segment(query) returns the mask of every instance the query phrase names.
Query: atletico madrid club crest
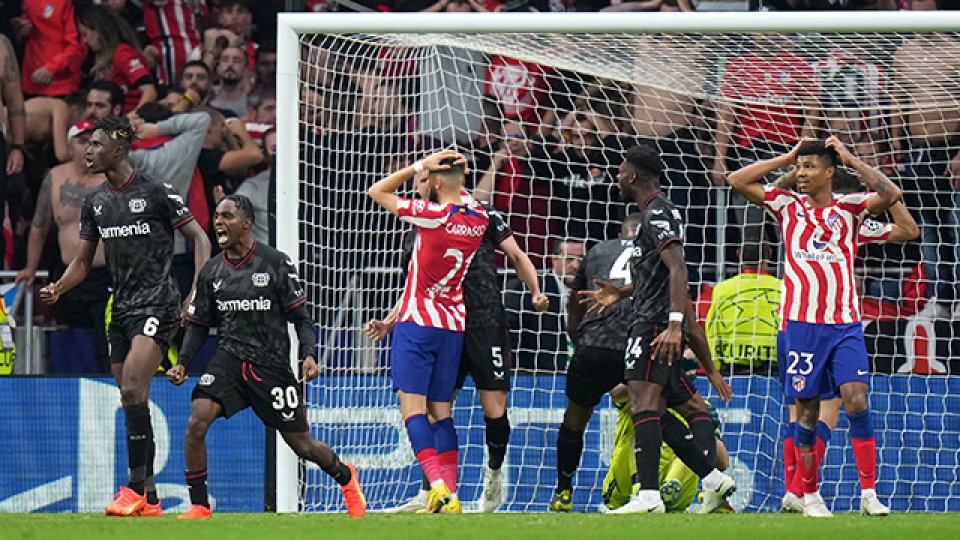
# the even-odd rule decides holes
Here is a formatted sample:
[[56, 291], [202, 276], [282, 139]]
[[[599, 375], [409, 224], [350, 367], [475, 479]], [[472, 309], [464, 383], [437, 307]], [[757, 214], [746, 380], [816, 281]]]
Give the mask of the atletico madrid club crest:
[[806, 380], [805, 376], [796, 375], [792, 377], [792, 383], [793, 387], [796, 392], [801, 392], [805, 389], [806, 385]]

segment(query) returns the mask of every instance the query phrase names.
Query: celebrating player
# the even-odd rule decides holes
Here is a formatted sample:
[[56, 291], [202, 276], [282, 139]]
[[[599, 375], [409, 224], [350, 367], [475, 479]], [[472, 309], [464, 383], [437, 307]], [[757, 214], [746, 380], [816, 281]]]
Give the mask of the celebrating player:
[[[861, 511], [868, 514], [883, 514], [875, 492], [876, 444], [866, 396], [870, 371], [860, 319], [859, 302], [854, 280], [853, 265], [860, 240], [859, 229], [867, 215], [883, 213], [900, 199], [901, 191], [884, 174], [856, 157], [834, 136], [824, 141], [804, 139], [787, 154], [754, 163], [731, 174], [726, 181], [750, 201], [762, 207], [778, 219], [785, 245], [786, 261], [783, 298], [780, 308], [781, 331], [778, 337], [778, 356], [784, 360], [784, 391], [786, 398], [796, 398], [797, 416], [795, 442], [799, 455], [797, 470], [804, 485], [803, 513], [812, 517], [832, 517], [817, 487], [818, 460], [814, 450], [821, 395], [838, 387], [850, 422], [850, 431], [862, 486]], [[858, 172], [863, 183], [874, 192], [834, 196], [833, 182], [838, 160]], [[798, 193], [760, 184], [760, 180], [770, 172], [795, 163]]]
[[680, 355], [686, 331], [692, 335], [691, 345], [706, 370], [711, 383], [725, 400], [730, 398], [730, 387], [711, 363], [709, 348], [702, 330], [695, 321], [684, 326], [685, 313], [692, 313], [687, 293], [687, 275], [681, 237], [682, 224], [679, 213], [660, 190], [659, 178], [663, 169], [662, 160], [652, 147], [640, 145], [629, 149], [619, 170], [618, 181], [623, 200], [638, 203], [642, 217], [635, 237], [630, 262], [631, 283], [619, 287], [606, 281], [596, 281], [600, 289], [578, 292], [583, 301], [595, 303], [587, 311], [604, 311], [632, 293], [631, 323], [625, 348], [624, 368], [635, 432], [637, 468], [639, 483], [634, 485], [630, 502], [610, 513], [664, 512], [665, 508], [659, 492], [658, 469], [661, 443], [665, 441], [683, 461], [702, 479], [703, 497], [700, 513], [707, 513], [719, 508], [736, 488], [734, 480], [715, 468], [715, 437], [705, 410], [690, 411], [690, 429], [672, 414], [665, 414], [665, 406], [695, 403], [696, 390], [682, 380], [679, 364], [675, 362]]
[[[862, 244], [877, 242], [905, 242], [917, 238], [920, 233], [918, 225], [903, 203], [899, 200], [888, 210], [893, 223], [881, 223], [868, 219], [860, 226], [859, 237]], [[793, 399], [787, 398], [789, 421], [783, 443], [783, 455], [786, 491], [781, 503], [781, 512], [802, 512], [803, 483], [800, 475], [795, 474], [798, 460], [794, 438], [796, 417], [796, 407]], [[838, 392], [833, 390], [821, 395], [820, 410], [816, 430], [816, 439], [813, 450], [816, 459], [821, 462], [825, 455], [827, 445], [838, 422], [841, 402]], [[857, 178], [841, 169], [835, 171], [833, 188], [835, 193], [851, 193], [859, 191], [861, 187]], [[875, 515], [889, 514], [889, 509], [878, 500], [871, 498], [867, 505], [862, 505], [861, 511]], [[773, 184], [782, 189], [792, 189], [796, 183], [796, 169], [795, 166]], [[780, 369], [781, 383], [785, 375], [784, 369]], [[782, 358], [778, 364], [782, 367], [787, 358]]]
[[297, 332], [303, 379], [311, 380], [318, 375], [314, 326], [305, 306], [306, 300], [295, 269], [284, 254], [253, 239], [252, 232], [254, 213], [252, 204], [247, 197], [235, 194], [226, 197], [218, 204], [214, 217], [214, 229], [222, 254], [208, 262], [199, 275], [196, 295], [188, 310], [188, 325], [180, 355], [180, 363], [166, 372], [168, 379], [179, 386], [187, 379], [186, 369], [206, 339], [210, 326], [218, 326], [218, 351], [194, 390], [185, 441], [186, 477], [192, 506], [180, 519], [210, 518], [212, 514], [207, 491], [207, 455], [205, 437], [212, 422], [221, 416], [229, 417], [249, 406], [265, 424], [279, 431], [285, 442], [300, 458], [314, 462], [339, 484], [350, 516], [358, 519], [365, 514], [366, 505], [355, 466], [343, 463], [328, 445], [310, 438], [301, 385], [289, 364], [290, 343], [286, 326], [292, 322]]
[[[489, 219], [483, 208], [477, 203], [463, 204], [462, 193], [467, 160], [456, 151], [446, 150], [434, 154], [379, 181], [369, 188], [368, 195], [387, 210], [417, 227], [417, 238], [393, 335], [391, 358], [393, 385], [399, 396], [402, 415], [416, 456], [431, 485], [425, 512], [461, 512], [461, 504], [456, 495], [458, 453], [457, 438], [451, 413], [451, 404], [461, 357], [466, 312], [463, 300], [462, 281], [488, 227]], [[401, 198], [393, 193], [422, 170], [428, 170], [429, 197], [427, 201]], [[432, 428], [426, 416], [428, 409], [435, 422]]]
[[[455, 390], [462, 389], [467, 374], [471, 375], [477, 388], [484, 417], [488, 464], [486, 469], [484, 489], [480, 497], [480, 512], [494, 512], [502, 502], [502, 466], [506, 453], [510, 432], [510, 425], [507, 413], [507, 396], [510, 386], [510, 359], [512, 355], [496, 264], [495, 249], [499, 248], [515, 267], [518, 275], [531, 290], [534, 307], [542, 311], [549, 307], [549, 300], [540, 290], [536, 268], [514, 239], [513, 234], [502, 215], [494, 208], [483, 205], [491, 221], [464, 279], [463, 285], [466, 314], [463, 347]], [[401, 306], [399, 302], [386, 319], [369, 321], [364, 330], [370, 338], [378, 342], [393, 330]], [[430, 483], [424, 475], [424, 485], [414, 498], [395, 511], [401, 512], [414, 512], [425, 508]], [[427, 170], [415, 175], [416, 190], [421, 199], [430, 200], [430, 188]], [[405, 242], [405, 268], [408, 264], [417, 235], [411, 233]], [[464, 191], [465, 203], [471, 197]]]
[[194, 246], [196, 273], [210, 256], [209, 241], [178, 193], [172, 187], [133, 170], [128, 160], [128, 152], [136, 134], [125, 117], [111, 117], [98, 121], [85, 154], [90, 173], [104, 173], [108, 180], [87, 196], [81, 211], [80, 245], [76, 256], [59, 280], [40, 290], [41, 300], [50, 305], [84, 280], [91, 268], [98, 243], [102, 238], [115, 291], [112, 320], [109, 329], [112, 371], [119, 386], [126, 426], [129, 479], [127, 486], [121, 488], [104, 512], [110, 516], [160, 516], [162, 511], [154, 480], [154, 438], [148, 403], [150, 382], [180, 321], [180, 299], [171, 272], [174, 229], [179, 229]]

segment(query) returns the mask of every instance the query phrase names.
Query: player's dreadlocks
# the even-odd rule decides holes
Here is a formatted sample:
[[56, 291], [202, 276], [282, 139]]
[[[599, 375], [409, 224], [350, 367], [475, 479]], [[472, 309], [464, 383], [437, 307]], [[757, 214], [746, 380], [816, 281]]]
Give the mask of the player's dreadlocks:
[[122, 144], [128, 149], [136, 138], [136, 131], [131, 125], [127, 117], [121, 116], [119, 117], [108, 117], [98, 120], [95, 125], [95, 130], [102, 130], [110, 139]]
[[255, 222], [255, 212], [252, 203], [249, 198], [241, 194], [231, 194], [226, 196], [223, 200], [229, 200], [234, 202], [238, 210], [244, 213], [245, 216], [250, 219], [252, 223]]

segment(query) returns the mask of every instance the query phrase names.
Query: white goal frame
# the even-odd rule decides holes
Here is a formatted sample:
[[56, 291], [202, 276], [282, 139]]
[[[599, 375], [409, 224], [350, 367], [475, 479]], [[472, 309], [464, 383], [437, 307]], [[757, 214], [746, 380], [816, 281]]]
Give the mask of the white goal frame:
[[[286, 253], [299, 266], [300, 239], [298, 226], [299, 202], [298, 132], [299, 98], [298, 78], [300, 35], [310, 33], [569, 33], [596, 34], [600, 33], [683, 32], [719, 33], [732, 32], [952, 32], [960, 30], [960, 12], [952, 11], [908, 12], [871, 11], [867, 12], [711, 12], [679, 13], [501, 13], [429, 13], [380, 14], [376, 13], [283, 13], [278, 16], [277, 106], [277, 248]], [[276, 511], [295, 512], [299, 510], [298, 460], [281, 438], [276, 437]], [[291, 362], [296, 366], [295, 345], [291, 354]], [[335, 447], [337, 441], [327, 441]]]

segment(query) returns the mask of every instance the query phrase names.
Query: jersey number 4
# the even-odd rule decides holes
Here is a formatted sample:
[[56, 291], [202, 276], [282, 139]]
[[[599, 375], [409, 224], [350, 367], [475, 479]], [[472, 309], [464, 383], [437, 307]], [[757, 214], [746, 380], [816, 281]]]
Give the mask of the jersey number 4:
[[608, 276], [610, 280], [622, 280], [625, 285], [631, 283], [630, 264], [633, 248], [629, 247], [622, 252], [614, 262], [610, 269]]

